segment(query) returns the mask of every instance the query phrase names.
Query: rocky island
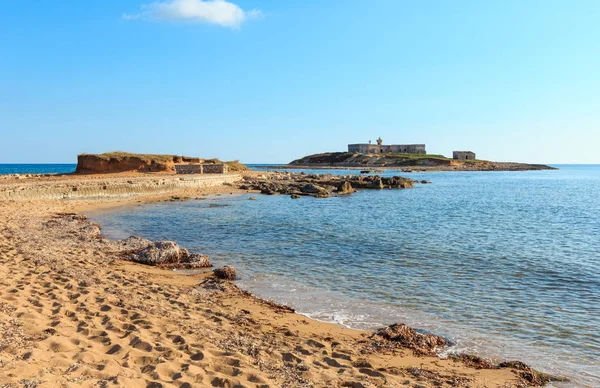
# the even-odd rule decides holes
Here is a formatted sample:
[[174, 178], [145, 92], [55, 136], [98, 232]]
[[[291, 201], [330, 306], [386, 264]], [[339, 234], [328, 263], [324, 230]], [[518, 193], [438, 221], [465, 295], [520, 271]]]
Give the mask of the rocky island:
[[453, 151], [451, 159], [441, 155], [427, 154], [426, 144], [400, 144], [384, 145], [382, 139], [378, 138], [375, 144], [369, 143], [357, 144], [348, 144], [347, 152], [332, 152], [310, 155], [293, 161], [281, 168], [313, 168], [330, 169], [334, 168], [349, 169], [381, 168], [402, 170], [407, 172], [414, 171], [515, 171], [538, 170], [548, 170], [557, 169], [546, 165], [509, 162], [495, 162], [477, 159], [475, 153], [471, 151]]
[[298, 168], [325, 169], [340, 168], [355, 169], [378, 168], [419, 171], [516, 171], [539, 170], [553, 170], [557, 168], [540, 164], [530, 164], [510, 162], [495, 162], [483, 160], [453, 159], [440, 155], [408, 153], [388, 153], [378, 154], [347, 152], [330, 152], [319, 154], [309, 155], [291, 162], [281, 168]]

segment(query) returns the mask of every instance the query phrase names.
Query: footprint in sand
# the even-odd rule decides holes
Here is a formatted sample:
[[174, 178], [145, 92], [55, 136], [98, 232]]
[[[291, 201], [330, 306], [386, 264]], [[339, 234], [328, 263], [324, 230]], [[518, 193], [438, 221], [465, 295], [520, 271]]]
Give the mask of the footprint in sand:
[[302, 362], [302, 359], [291, 353], [282, 353], [282, 358], [284, 362], [289, 362], [298, 363]]
[[113, 355], [119, 353], [122, 349], [122, 347], [120, 345], [116, 344], [117, 345], [113, 345], [106, 353], [108, 355]]
[[307, 342], [306, 340], [306, 344], [310, 346], [315, 347], [320, 349], [325, 348], [325, 345], [321, 343], [311, 339], [310, 338]]
[[139, 337], [136, 336], [131, 340], [129, 345], [136, 349], [142, 350], [147, 352], [151, 352], [153, 349], [152, 345], [147, 342], [142, 341]]

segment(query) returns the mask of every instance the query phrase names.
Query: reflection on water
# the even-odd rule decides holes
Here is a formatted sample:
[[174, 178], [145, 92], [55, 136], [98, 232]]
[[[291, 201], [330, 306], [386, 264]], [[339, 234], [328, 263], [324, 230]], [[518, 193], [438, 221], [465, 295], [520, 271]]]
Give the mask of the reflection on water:
[[[174, 240], [193, 251], [207, 253], [216, 264], [233, 264], [241, 274], [240, 286], [261, 296], [285, 303], [314, 318], [358, 328], [371, 328], [399, 321], [449, 337], [457, 345], [450, 351], [465, 351], [482, 355], [522, 360], [550, 373], [574, 376], [582, 384], [600, 385], [600, 343], [597, 327], [600, 312], [600, 166], [562, 167], [559, 171], [480, 173], [476, 172], [414, 173], [410, 177], [431, 180], [432, 184], [405, 190], [364, 191], [348, 197], [292, 200], [287, 196], [258, 196], [256, 201], [249, 201], [246, 195], [211, 197], [205, 200], [180, 203], [162, 203], [92, 215], [103, 227], [108, 236], [118, 238], [136, 234], [155, 240], [165, 239]], [[210, 207], [216, 203], [230, 206]]]

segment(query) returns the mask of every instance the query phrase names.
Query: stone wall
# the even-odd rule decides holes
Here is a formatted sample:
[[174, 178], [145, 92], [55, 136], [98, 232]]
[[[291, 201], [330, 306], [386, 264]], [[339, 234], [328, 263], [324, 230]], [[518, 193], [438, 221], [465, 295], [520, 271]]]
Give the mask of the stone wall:
[[426, 154], [426, 145], [424, 144], [407, 144], [403, 145], [390, 145], [389, 147], [390, 151], [388, 152], [399, 153], [407, 153]]
[[182, 164], [178, 165], [175, 165], [175, 170], [177, 174], [202, 174], [203, 172], [202, 165], [200, 164]]
[[225, 164], [204, 164], [203, 167], [203, 173], [206, 174], [223, 174], [227, 172], [227, 168]]
[[221, 175], [206, 175], [190, 177], [178, 177], [174, 176], [160, 177], [89, 179], [66, 179], [29, 182], [25, 179], [20, 183], [0, 184], [0, 201], [7, 200], [45, 200], [68, 199], [88, 199], [104, 197], [126, 197], [144, 194], [162, 194], [185, 188], [201, 188], [219, 186], [226, 184], [232, 184], [241, 180], [241, 176], [237, 174], [223, 174]]
[[223, 174], [227, 173], [227, 166], [224, 164], [180, 164], [175, 166], [175, 170], [177, 174]]

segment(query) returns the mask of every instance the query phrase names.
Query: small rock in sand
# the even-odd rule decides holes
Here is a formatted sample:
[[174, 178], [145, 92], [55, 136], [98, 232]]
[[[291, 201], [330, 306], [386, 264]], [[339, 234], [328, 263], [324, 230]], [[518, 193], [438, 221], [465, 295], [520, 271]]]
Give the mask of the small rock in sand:
[[158, 265], [178, 263], [189, 256], [189, 254], [187, 250], [178, 246], [175, 242], [169, 241], [158, 242], [152, 243], [138, 252], [132, 255], [132, 261], [143, 264], [152, 265]]

